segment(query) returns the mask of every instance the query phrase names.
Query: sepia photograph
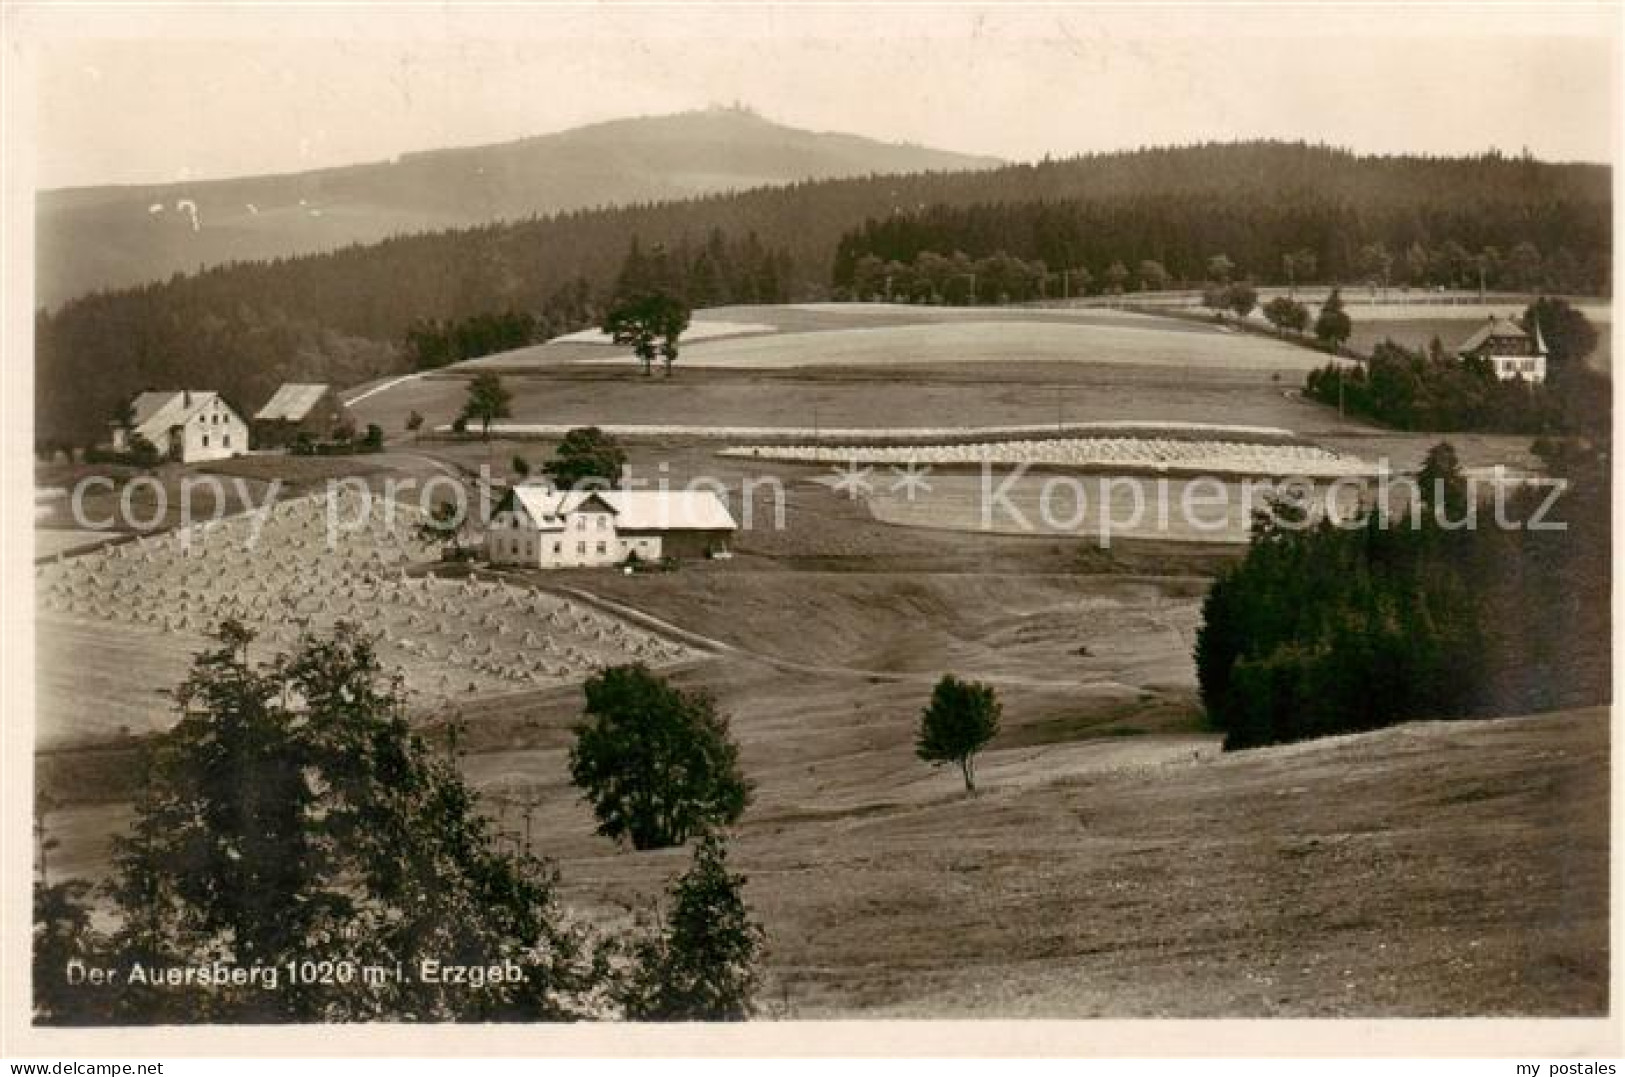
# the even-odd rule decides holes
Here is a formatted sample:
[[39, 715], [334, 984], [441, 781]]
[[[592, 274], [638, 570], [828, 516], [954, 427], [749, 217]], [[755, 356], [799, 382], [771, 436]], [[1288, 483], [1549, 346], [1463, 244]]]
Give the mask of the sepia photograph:
[[[4, 145], [7, 554], [5, 1030], [20, 1055], [60, 1059], [256, 1028], [262, 1057], [358, 1031], [430, 1025], [481, 1051], [547, 1051], [538, 1029], [595, 1026], [604, 1038], [746, 1028], [825, 1054], [817, 1028], [838, 1021], [882, 1054], [888, 1029], [913, 1030], [911, 1053], [952, 1052], [982, 1022], [1013, 1046], [1041, 1026], [1064, 1055], [1113, 1029], [1118, 1053], [1204, 1055], [1234, 1026], [1262, 1054], [1313, 1020], [1340, 1054], [1495, 1054], [1542, 1028], [1545, 1059], [1618, 1057], [1611, 918], [1613, 173], [1620, 129], [1620, 10], [1615, 4], [7, 5]], [[1454, 1021], [1478, 1032], [1429, 1046]]]

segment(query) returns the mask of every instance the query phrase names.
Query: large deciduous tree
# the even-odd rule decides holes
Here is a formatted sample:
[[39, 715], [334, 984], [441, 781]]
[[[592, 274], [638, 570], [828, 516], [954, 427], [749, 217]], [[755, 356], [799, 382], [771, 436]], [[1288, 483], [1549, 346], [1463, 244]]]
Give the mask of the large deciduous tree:
[[543, 470], [550, 480], [561, 490], [581, 488], [590, 485], [608, 488], [619, 482], [628, 459], [626, 453], [617, 440], [597, 427], [584, 427], [569, 430], [555, 451], [554, 457], [545, 463]]
[[663, 359], [666, 375], [671, 376], [673, 362], [678, 358], [680, 337], [689, 325], [691, 313], [688, 304], [676, 296], [662, 291], [647, 291], [624, 297], [613, 304], [606, 315], [603, 330], [617, 345], [630, 347], [643, 366], [645, 376], [652, 374], [652, 363], [657, 357]]
[[570, 775], [595, 810], [600, 835], [629, 842], [638, 850], [676, 846], [709, 827], [733, 823], [742, 815], [750, 794], [727, 723], [707, 693], [679, 690], [641, 664], [607, 668], [585, 682], [586, 720], [576, 727], [576, 741], [569, 754]]

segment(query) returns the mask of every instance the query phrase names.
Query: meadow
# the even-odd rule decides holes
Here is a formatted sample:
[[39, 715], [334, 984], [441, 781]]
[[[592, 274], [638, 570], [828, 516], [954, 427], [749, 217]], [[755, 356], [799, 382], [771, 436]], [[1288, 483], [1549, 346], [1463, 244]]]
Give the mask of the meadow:
[[[369, 476], [451, 474], [545, 460], [555, 436], [443, 439], [404, 432], [413, 409], [433, 427], [455, 417], [474, 369], [502, 370], [517, 425], [645, 425], [627, 444], [636, 473], [778, 480], [783, 527], [768, 513], [735, 538], [731, 561], [686, 562], [670, 573], [501, 571], [478, 581], [427, 577], [427, 551], [384, 553], [383, 536], [357, 532], [352, 549], [329, 556], [310, 544], [293, 508], [266, 556], [252, 566], [201, 537], [187, 560], [171, 549], [75, 558], [41, 568], [40, 783], [64, 802], [47, 818], [59, 871], [105, 877], [107, 837], [127, 822], [135, 744], [167, 719], [161, 688], [174, 685], [211, 615], [237, 609], [268, 628], [267, 647], [349, 612], [382, 631], [387, 663], [405, 668], [417, 723], [435, 745], [458, 722], [461, 765], [501, 829], [558, 862], [564, 898], [583, 915], [613, 926], [656, 899], [687, 852], [626, 852], [600, 837], [566, 770], [585, 673], [608, 661], [651, 660], [682, 686], [713, 692], [738, 741], [754, 800], [733, 835], [732, 864], [750, 877], [745, 896], [769, 934], [764, 1005], [776, 1017], [1336, 1017], [1602, 1014], [1608, 1007], [1607, 715], [1588, 711], [1494, 722], [1431, 724], [1225, 756], [1203, 719], [1191, 653], [1209, 580], [1237, 556], [1245, 522], [1235, 515], [1214, 535], [1139, 532], [1101, 549], [1094, 533], [989, 533], [965, 525], [979, 476], [941, 469], [926, 501], [888, 489], [854, 500], [835, 488], [828, 460], [721, 455], [724, 427], [885, 430], [1137, 421], [1281, 428], [1260, 451], [1292, 447], [1414, 468], [1434, 436], [1381, 431], [1293, 394], [1314, 353], [1259, 337], [1119, 312], [938, 311], [868, 305], [726, 309], [717, 320], [771, 325], [775, 332], [697, 340], [671, 378], [641, 378], [630, 358], [604, 366], [604, 344], [554, 344], [392, 384], [359, 401], [359, 419], [382, 424], [390, 442]], [[919, 711], [945, 671], [994, 684], [1005, 709], [1001, 731], [979, 762], [980, 794], [914, 756]], [[1462, 438], [1466, 463], [1528, 462], [1526, 439]], [[231, 472], [268, 483], [278, 464], [234, 462]], [[1136, 471], [1119, 458], [1090, 481]], [[688, 364], [717, 348], [728, 365]]]

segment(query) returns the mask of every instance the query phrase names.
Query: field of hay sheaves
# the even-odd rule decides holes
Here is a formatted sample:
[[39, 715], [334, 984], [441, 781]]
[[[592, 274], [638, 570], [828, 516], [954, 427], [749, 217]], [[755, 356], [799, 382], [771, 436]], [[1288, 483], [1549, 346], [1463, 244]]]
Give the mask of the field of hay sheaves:
[[900, 444], [844, 443], [839, 435], [817, 444], [752, 445], [731, 447], [719, 454], [736, 458], [799, 462], [851, 468], [861, 464], [878, 468], [956, 471], [1042, 467], [1060, 470], [1139, 474], [1274, 476], [1322, 479], [1375, 475], [1370, 462], [1315, 445], [1233, 439], [1217, 440], [1191, 430], [1184, 438], [1124, 433], [1113, 436], [1064, 435], [942, 442], [920, 439]]
[[[427, 706], [468, 694], [500, 693], [580, 680], [602, 664], [638, 660], [661, 666], [691, 656], [688, 648], [579, 601], [500, 583], [436, 579], [411, 572], [427, 555], [410, 535], [415, 509], [399, 504], [361, 516], [358, 493], [334, 498], [305, 498], [284, 502], [263, 518], [247, 516], [127, 544], [35, 569], [40, 613], [38, 742], [45, 745], [98, 741], [165, 728], [176, 718], [159, 693], [172, 688], [222, 618], [237, 618], [257, 633], [265, 654], [293, 647], [302, 632], [324, 630], [342, 619], [376, 634], [381, 664], [401, 674], [414, 705]], [[329, 511], [340, 526], [329, 534]]]

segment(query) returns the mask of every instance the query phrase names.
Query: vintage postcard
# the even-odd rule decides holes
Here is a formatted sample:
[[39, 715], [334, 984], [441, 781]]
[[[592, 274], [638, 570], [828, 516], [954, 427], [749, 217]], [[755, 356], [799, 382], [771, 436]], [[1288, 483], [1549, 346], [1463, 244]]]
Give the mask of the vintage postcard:
[[1614, 5], [616, 5], [11, 5], [5, 10], [8, 489], [5, 1032], [17, 1055], [693, 1052], [1491, 1054], [1586, 1060], [1620, 1052], [1611, 985], [1612, 305], [1620, 34]]

